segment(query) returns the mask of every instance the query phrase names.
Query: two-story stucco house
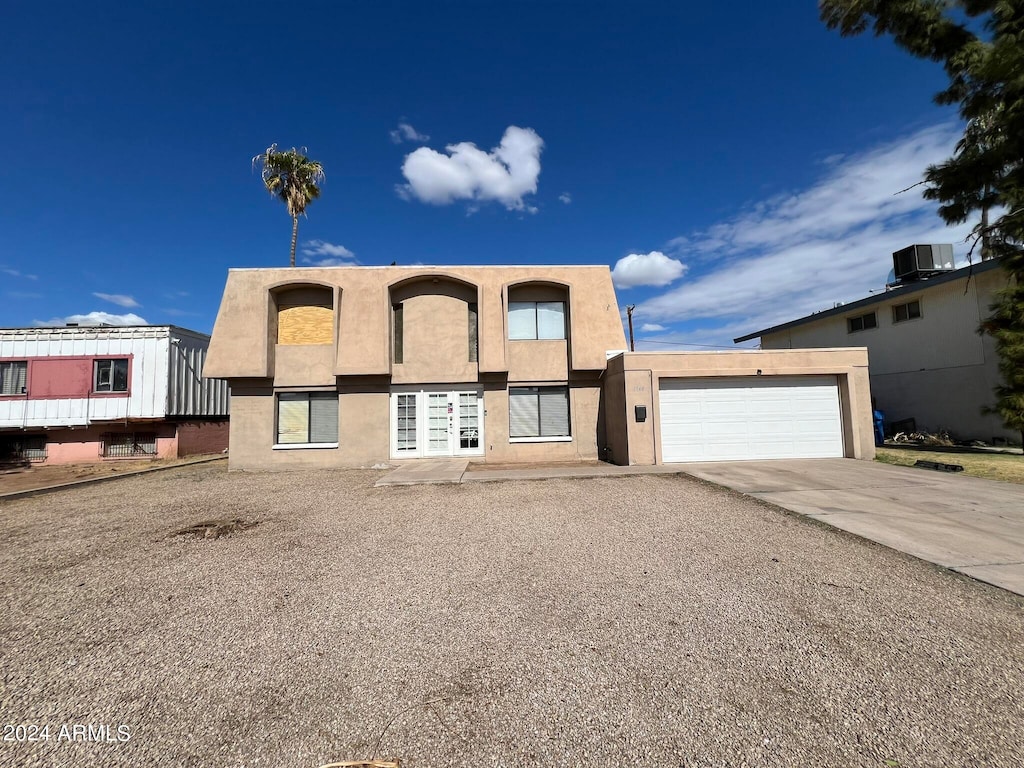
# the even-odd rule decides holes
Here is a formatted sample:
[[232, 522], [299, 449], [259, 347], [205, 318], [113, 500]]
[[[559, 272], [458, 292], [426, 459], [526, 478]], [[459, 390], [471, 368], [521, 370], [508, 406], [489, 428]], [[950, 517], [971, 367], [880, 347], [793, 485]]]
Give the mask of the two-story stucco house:
[[235, 469], [359, 466], [410, 459], [457, 456], [497, 462], [609, 460], [628, 465], [686, 461], [824, 456], [873, 457], [866, 355], [863, 349], [718, 353], [628, 353], [608, 266], [454, 266], [450, 267], [354, 267], [230, 270], [204, 372], [231, 381], [230, 466]]
[[[902, 263], [910, 248], [894, 253], [895, 279], [886, 291], [738, 338], [737, 343], [759, 337], [764, 350], [852, 346], [868, 348], [871, 390], [888, 423], [934, 432], [948, 431], [954, 438], [1016, 443], [1020, 434], [1006, 428], [997, 415], [985, 412], [985, 407], [994, 405], [994, 388], [1000, 381], [998, 358], [992, 338], [978, 332], [983, 320], [989, 316], [998, 291], [1007, 285], [1008, 275], [996, 259], [953, 270], [951, 246], [945, 245], [950, 257], [937, 269], [920, 270]], [[938, 246], [910, 246], [917, 251]]]
[[371, 464], [395, 459], [452, 456], [482, 457], [495, 461], [594, 459], [598, 456], [597, 426], [607, 351], [625, 349], [623, 330], [607, 267], [362, 267], [231, 270], [213, 334], [206, 373], [232, 382], [231, 465], [236, 468], [308, 467]]

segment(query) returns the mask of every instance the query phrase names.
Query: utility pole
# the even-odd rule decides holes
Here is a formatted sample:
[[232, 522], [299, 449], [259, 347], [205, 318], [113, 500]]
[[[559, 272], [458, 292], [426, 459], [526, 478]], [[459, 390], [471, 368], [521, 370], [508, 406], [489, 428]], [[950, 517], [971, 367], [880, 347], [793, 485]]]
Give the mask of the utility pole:
[[627, 305], [627, 312], [629, 335], [629, 346], [630, 352], [635, 351], [634, 346], [634, 336], [633, 329], [632, 314], [635, 308], [635, 305]]

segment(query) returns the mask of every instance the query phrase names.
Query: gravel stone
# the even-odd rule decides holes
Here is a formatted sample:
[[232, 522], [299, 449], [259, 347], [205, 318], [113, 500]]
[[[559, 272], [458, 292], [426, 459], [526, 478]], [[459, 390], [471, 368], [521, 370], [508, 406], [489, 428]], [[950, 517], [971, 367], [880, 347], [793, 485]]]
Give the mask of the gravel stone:
[[[374, 755], [401, 758], [403, 768], [426, 766], [874, 766], [1024, 766], [1024, 599], [708, 484], [680, 476], [626, 476], [597, 479], [373, 488], [382, 471], [229, 473], [220, 463], [194, 466], [0, 504], [0, 725], [50, 727], [48, 739], [0, 741], [0, 766], [304, 767]], [[196, 522], [238, 518], [260, 524], [216, 539], [174, 535]], [[60, 739], [61, 726], [94, 726], [88, 739]], [[128, 727], [128, 741], [118, 741], [118, 726]]]

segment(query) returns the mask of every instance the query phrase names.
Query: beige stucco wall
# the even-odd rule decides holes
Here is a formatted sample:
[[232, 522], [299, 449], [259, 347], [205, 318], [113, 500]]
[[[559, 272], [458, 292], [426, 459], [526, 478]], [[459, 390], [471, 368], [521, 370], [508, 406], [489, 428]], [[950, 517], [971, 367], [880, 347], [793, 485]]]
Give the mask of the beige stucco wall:
[[[433, 292], [432, 285], [423, 287], [429, 292], [409, 295], [403, 290], [401, 297], [393, 297], [394, 301], [401, 301], [403, 308], [403, 363], [392, 363], [392, 382], [396, 384], [416, 383], [475, 382], [478, 378], [478, 364], [469, 360], [469, 304], [464, 298]], [[408, 290], [418, 287], [409, 285]], [[472, 301], [476, 299], [474, 291]]]
[[[995, 292], [1006, 286], [1006, 272], [994, 268], [974, 275], [914, 291], [893, 291], [877, 304], [805, 323], [798, 326], [761, 337], [762, 349], [861, 346], [868, 348], [872, 392], [888, 423], [914, 417], [919, 429], [950, 432], [955, 438], [991, 440], [995, 438], [1019, 441], [1019, 434], [1004, 427], [997, 415], [982, 413], [983, 407], [994, 404], [993, 388], [999, 383], [998, 358], [992, 337], [977, 333], [982, 320], [989, 316]], [[894, 324], [892, 306], [919, 299], [923, 317]], [[864, 314], [874, 309], [879, 327], [854, 333], [847, 332], [847, 317]]]
[[303, 468], [309, 469], [372, 465], [388, 461], [389, 445], [389, 393], [377, 385], [364, 383], [344, 388], [339, 394], [339, 443], [337, 448], [295, 449], [274, 450], [276, 422], [274, 387], [262, 384], [235, 384], [231, 391], [232, 416], [229, 445], [229, 468], [252, 470]]
[[275, 344], [274, 384], [279, 387], [318, 386], [326, 386], [335, 384], [333, 369], [334, 346], [329, 344], [313, 345], [291, 345]]
[[479, 316], [479, 371], [498, 374], [509, 371], [506, 312], [508, 292], [525, 296], [518, 286], [527, 283], [531, 290], [546, 282], [569, 295], [569, 366], [575, 370], [602, 370], [607, 350], [625, 349], [625, 340], [609, 270], [607, 266], [483, 267], [360, 267], [241, 269], [229, 271], [203, 375], [218, 378], [273, 378], [276, 335], [276, 306], [271, 292], [297, 285], [320, 285], [334, 290], [337, 321], [334, 375], [391, 375], [391, 307], [393, 291], [409, 291], [412, 283], [422, 293], [434, 285], [467, 286], [476, 291]]
[[[390, 393], [385, 382], [363, 381], [342, 386], [339, 396], [339, 443], [337, 448], [297, 449], [274, 449], [275, 431], [275, 391], [273, 387], [256, 383], [234, 385], [232, 389], [232, 421], [229, 451], [229, 469], [260, 470], [303, 468], [365, 467], [390, 462]], [[564, 461], [592, 460], [598, 458], [597, 425], [602, 387], [596, 377], [570, 383], [570, 412], [572, 439], [567, 441], [516, 443], [510, 441], [508, 391], [501, 383], [486, 384], [483, 390], [485, 414], [483, 436], [484, 454], [472, 460], [499, 462]]]
[[[610, 411], [605, 415], [609, 425], [625, 425], [607, 432], [607, 455], [618, 464], [646, 465], [662, 463], [660, 440], [660, 415], [658, 393], [662, 378], [827, 375], [838, 376], [843, 421], [845, 454], [850, 458], [873, 459], [875, 454], [872, 429], [871, 394], [868, 373], [867, 351], [862, 348], [763, 351], [628, 353], [611, 358], [605, 378], [605, 401]], [[646, 422], [638, 422], [634, 415], [637, 404], [647, 408]]]
[[566, 340], [513, 340], [508, 342], [508, 376], [510, 381], [523, 382], [566, 381], [569, 369], [567, 345]]

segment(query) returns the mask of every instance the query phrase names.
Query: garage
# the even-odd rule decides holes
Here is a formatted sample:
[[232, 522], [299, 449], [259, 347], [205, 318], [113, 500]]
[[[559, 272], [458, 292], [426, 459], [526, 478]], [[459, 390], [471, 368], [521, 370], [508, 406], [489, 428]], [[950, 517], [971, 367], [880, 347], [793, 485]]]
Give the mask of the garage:
[[802, 458], [838, 458], [844, 456], [843, 430], [838, 379], [835, 375], [809, 375], [805, 376], [756, 376], [700, 378], [661, 378], [658, 384], [662, 461], [666, 463], [708, 461]]

